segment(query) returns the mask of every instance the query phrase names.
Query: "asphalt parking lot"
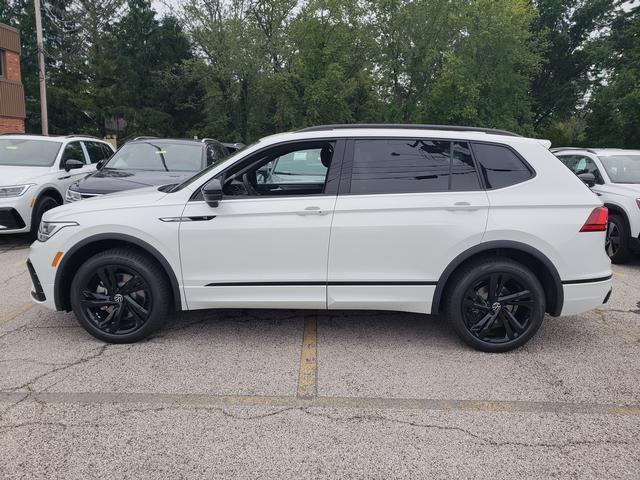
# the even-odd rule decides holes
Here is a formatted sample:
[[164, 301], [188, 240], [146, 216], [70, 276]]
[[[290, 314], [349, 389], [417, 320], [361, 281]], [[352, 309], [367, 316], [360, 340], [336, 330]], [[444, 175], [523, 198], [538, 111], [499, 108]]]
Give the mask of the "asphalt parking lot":
[[0, 471], [2, 478], [321, 478], [584, 478], [639, 478], [640, 466], [640, 258], [627, 265], [614, 267], [614, 292], [609, 303], [598, 310], [577, 317], [547, 318], [537, 336], [524, 348], [504, 355], [475, 352], [461, 343], [442, 318], [386, 312], [212, 311], [179, 314], [173, 323], [147, 341], [133, 345], [107, 345], [95, 340], [78, 327], [72, 314], [48, 311], [29, 302], [30, 282], [24, 266], [29, 244], [25, 237], [0, 238]]

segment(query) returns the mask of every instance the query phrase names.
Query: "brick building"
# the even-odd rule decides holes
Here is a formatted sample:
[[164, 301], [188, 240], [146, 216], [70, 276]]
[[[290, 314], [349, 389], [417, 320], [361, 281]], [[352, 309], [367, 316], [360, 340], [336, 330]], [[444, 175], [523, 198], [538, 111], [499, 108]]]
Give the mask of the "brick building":
[[0, 133], [23, 133], [25, 128], [24, 124], [25, 114], [25, 99], [23, 86], [21, 82], [20, 59], [20, 38], [17, 29], [0, 23]]

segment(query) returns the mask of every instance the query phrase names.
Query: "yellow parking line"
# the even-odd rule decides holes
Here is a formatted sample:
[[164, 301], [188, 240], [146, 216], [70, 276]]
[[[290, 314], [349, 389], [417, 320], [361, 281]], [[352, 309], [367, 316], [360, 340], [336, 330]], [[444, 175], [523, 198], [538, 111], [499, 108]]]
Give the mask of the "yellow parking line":
[[18, 316], [26, 312], [35, 306], [35, 303], [28, 302], [22, 305], [13, 310], [9, 311], [7, 314], [0, 316], [0, 325], [8, 322], [12, 320]]
[[301, 352], [297, 393], [298, 398], [308, 399], [316, 397], [317, 393], [317, 323], [315, 315], [305, 316], [302, 348]]

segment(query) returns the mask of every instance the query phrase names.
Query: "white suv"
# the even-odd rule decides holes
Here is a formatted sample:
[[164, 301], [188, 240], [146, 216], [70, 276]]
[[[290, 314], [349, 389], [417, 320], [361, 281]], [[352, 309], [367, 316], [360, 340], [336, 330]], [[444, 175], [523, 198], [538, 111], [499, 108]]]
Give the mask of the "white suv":
[[41, 217], [46, 211], [63, 204], [66, 189], [72, 183], [95, 170], [95, 163], [112, 155], [113, 149], [109, 143], [91, 137], [75, 136], [61, 137], [17, 134], [19, 135], [0, 135], [0, 234], [28, 232], [37, 230]]
[[606, 302], [611, 290], [611, 267], [604, 248], [607, 211], [594, 193], [552, 156], [544, 142], [500, 131], [455, 127], [381, 125], [339, 126], [333, 125], [267, 137], [176, 186], [147, 188], [66, 205], [46, 214], [29, 257], [34, 299], [52, 309], [74, 311], [81, 325], [92, 335], [109, 342], [132, 342], [144, 338], [170, 318], [171, 311], [216, 308], [369, 309], [429, 313], [446, 312], [458, 335], [473, 347], [487, 351], [505, 351], [526, 343], [541, 325], [545, 311], [555, 316], [577, 314]]
[[550, 150], [574, 173], [588, 182], [592, 189], [601, 199], [609, 211], [609, 222], [606, 241], [606, 250], [613, 263], [622, 263], [628, 260], [632, 252], [640, 252], [640, 150], [559, 148]]

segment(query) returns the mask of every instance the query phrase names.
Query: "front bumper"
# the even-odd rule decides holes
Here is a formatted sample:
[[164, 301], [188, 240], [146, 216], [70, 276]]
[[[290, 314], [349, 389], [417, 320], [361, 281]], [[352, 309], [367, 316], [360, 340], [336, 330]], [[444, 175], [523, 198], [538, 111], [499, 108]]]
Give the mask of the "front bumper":
[[4, 198], [0, 199], [0, 234], [21, 233], [29, 231], [31, 227], [31, 206], [32, 196], [27, 194], [19, 197]]
[[588, 311], [601, 305], [608, 300], [612, 290], [612, 281], [610, 277], [609, 279], [594, 282], [565, 284], [563, 285], [564, 293], [564, 302], [561, 315], [576, 315]]

